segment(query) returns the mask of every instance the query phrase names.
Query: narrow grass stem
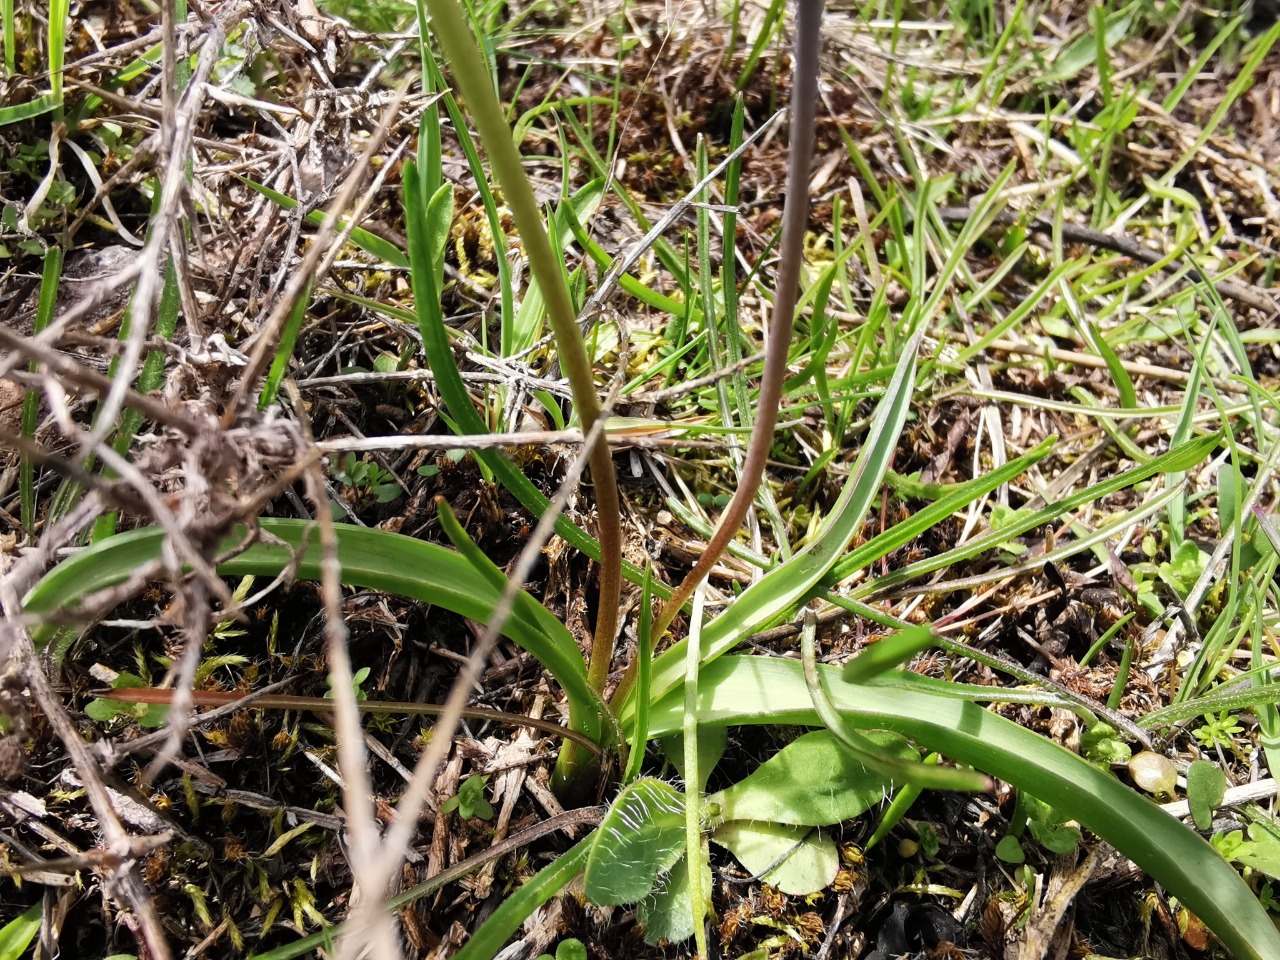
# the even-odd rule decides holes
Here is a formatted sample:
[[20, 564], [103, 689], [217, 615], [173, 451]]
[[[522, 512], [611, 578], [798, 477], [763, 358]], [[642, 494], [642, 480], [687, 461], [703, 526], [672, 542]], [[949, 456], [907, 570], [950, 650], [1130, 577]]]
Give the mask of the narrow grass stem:
[[[758, 489], [773, 440], [784, 380], [798, 294], [804, 235], [808, 220], [808, 184], [814, 137], [822, 0], [798, 0], [794, 53], [795, 68], [792, 88], [789, 157], [779, 264], [772, 317], [766, 343], [766, 363], [760, 387], [757, 418], [742, 467], [738, 487], [705, 551], [654, 619], [648, 642], [655, 646], [702, 579], [708, 574], [741, 527]], [[613, 700], [616, 705], [629, 690], [633, 671], [629, 670]]]
[[[426, 0], [434, 30], [453, 71], [453, 78], [463, 96], [523, 242], [530, 267], [545, 297], [549, 322], [556, 338], [559, 362], [571, 386], [575, 408], [584, 433], [589, 433], [602, 413], [588, 353], [578, 326], [561, 264], [551, 244], [516, 144], [494, 91], [483, 58], [468, 27], [468, 18], [457, 0]], [[597, 535], [601, 548], [598, 607], [587, 680], [595, 691], [602, 690], [608, 674], [617, 628], [621, 581], [621, 532], [620, 507], [612, 458], [607, 444], [597, 444], [590, 454], [590, 471], [595, 488], [597, 511]]]

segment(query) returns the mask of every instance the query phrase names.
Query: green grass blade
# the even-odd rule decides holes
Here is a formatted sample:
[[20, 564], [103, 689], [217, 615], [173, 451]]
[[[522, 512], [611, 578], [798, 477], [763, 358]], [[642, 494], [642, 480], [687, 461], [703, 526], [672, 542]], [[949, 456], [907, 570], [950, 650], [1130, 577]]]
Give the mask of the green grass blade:
[[50, 76], [51, 94], [59, 111], [63, 105], [64, 65], [67, 21], [71, 0], [50, 0], [48, 11], [48, 20], [47, 37], [48, 45], [47, 56]]
[[1011, 481], [1052, 452], [1057, 443], [1057, 436], [1050, 436], [1030, 452], [970, 482], [962, 484], [899, 524], [869, 540], [842, 558], [823, 579], [825, 585], [833, 585], [863, 569], [919, 536], [929, 529], [1002, 485]]
[[935, 644], [935, 639], [930, 626], [924, 625], [905, 630], [870, 645], [847, 662], [843, 669], [843, 678], [846, 682], [855, 684], [868, 682], [887, 671], [898, 667], [907, 662], [918, 653]]
[[40, 928], [43, 914], [43, 903], [38, 899], [29, 909], [0, 928], [0, 960], [19, 960], [23, 955]]
[[3, 63], [6, 76], [11, 76], [15, 71], [15, 32], [16, 28], [15, 7], [15, 0], [0, 0], [0, 28], [3, 32]]
[[289, 365], [301, 327], [311, 300], [312, 282], [307, 282], [293, 306], [282, 331], [276, 353], [264, 382], [258, 405], [258, 410], [264, 410], [274, 403], [279, 393], [280, 386], [288, 372]]
[[[504, 334], [501, 350], [503, 356], [519, 355], [532, 348], [543, 335], [546, 304], [537, 277], [529, 282], [510, 331]], [[572, 225], [593, 216], [604, 193], [604, 181], [595, 179], [558, 204], [552, 217], [553, 231], [557, 246], [562, 256], [574, 236]]]
[[[62, 269], [63, 255], [59, 246], [50, 246], [45, 255], [40, 289], [34, 325], [34, 333], [38, 334], [44, 330], [52, 318]], [[34, 532], [35, 512], [34, 466], [28, 459], [23, 459], [20, 465], [19, 485], [21, 524], [30, 537]], [[21, 418], [21, 435], [26, 439], [33, 439], [37, 428], [39, 413], [39, 395], [34, 391], [28, 390], [23, 403]], [[34, 361], [30, 366], [35, 370]]]
[[[956, 761], [984, 771], [1053, 806], [1059, 814], [1078, 821], [1127, 856], [1170, 891], [1218, 936], [1237, 960], [1273, 960], [1280, 955], [1280, 935], [1243, 879], [1208, 843], [1152, 803], [1121, 784], [1111, 774], [1046, 739], [972, 704], [899, 688], [843, 684], [835, 668], [820, 668], [827, 678], [826, 688], [845, 722], [860, 729], [893, 730]], [[795, 660], [731, 656], [702, 668], [698, 711], [702, 724], [782, 724], [815, 725], [818, 719], [805, 686], [801, 664]], [[682, 695], [673, 694], [655, 703], [651, 717], [652, 736], [668, 735], [680, 729], [684, 708]]]
[[8, 106], [0, 107], [0, 127], [25, 121], [57, 109], [60, 104], [53, 94], [45, 94], [30, 101]]
[[747, 87], [764, 53], [772, 39], [775, 30], [783, 18], [785, 10], [785, 0], [771, 0], [758, 33], [735, 84], [735, 92], [740, 93]]
[[1012, 539], [1052, 521], [1086, 503], [1099, 499], [1156, 475], [1187, 470], [1204, 459], [1221, 442], [1217, 434], [1192, 440], [1148, 462], [1088, 487], [1051, 505], [974, 539], [964, 546], [894, 571], [857, 589], [852, 595], [857, 599], [911, 580], [937, 570], [950, 567], [959, 560], [973, 557], [1008, 542]]
[[[691, 298], [678, 300], [647, 287], [631, 274], [623, 273], [619, 278], [619, 285], [624, 292], [650, 307], [680, 318], [687, 318], [688, 323], [701, 323], [701, 314], [694, 305]], [[600, 245], [593, 240], [573, 213], [572, 207], [565, 208], [567, 226], [573, 232], [574, 240], [588, 257], [605, 273], [612, 269], [615, 261]]]
[[[359, 227], [353, 227], [349, 235], [349, 241], [358, 248], [387, 263], [402, 268], [408, 268], [409, 262], [404, 252], [388, 241]], [[299, 205], [297, 201], [268, 187], [241, 176], [236, 177], [241, 183], [275, 203], [283, 209], [292, 210]], [[324, 210], [315, 210], [307, 215], [308, 222], [318, 226], [323, 222], [325, 215]], [[335, 225], [337, 230], [345, 229], [346, 221], [340, 218]]]
[[[648, 736], [648, 714], [650, 703], [653, 652], [649, 644], [640, 642], [637, 653], [638, 666], [636, 683], [637, 707], [631, 731], [629, 756], [622, 782], [627, 785], [639, 777], [642, 769]], [[646, 567], [642, 588], [640, 615], [637, 630], [637, 637], [647, 637], [652, 621], [653, 584], [652, 567]]]
[[454, 960], [488, 960], [496, 955], [504, 944], [536, 909], [564, 889], [584, 868], [595, 837], [593, 832], [502, 900], [501, 904], [454, 957]]
[[703, 874], [709, 867], [701, 826], [701, 813], [706, 779], [710, 772], [701, 770], [698, 738], [697, 683], [699, 672], [699, 637], [704, 610], [706, 587], [705, 581], [694, 593], [689, 643], [686, 652], [684, 688], [685, 712], [683, 727], [685, 795], [684, 800], [685, 830], [685, 859], [688, 867], [690, 915], [698, 957], [703, 960], [708, 956], [705, 927], [710, 891], [702, 886]]

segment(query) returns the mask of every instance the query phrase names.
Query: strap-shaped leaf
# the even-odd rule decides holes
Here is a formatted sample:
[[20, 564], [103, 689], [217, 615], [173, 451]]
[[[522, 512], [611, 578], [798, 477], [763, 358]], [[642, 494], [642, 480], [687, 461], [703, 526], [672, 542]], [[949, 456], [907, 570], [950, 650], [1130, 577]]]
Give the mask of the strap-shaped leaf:
[[[1205, 923], [1238, 960], [1272, 960], [1280, 956], [1280, 935], [1252, 892], [1237, 873], [1206, 841], [1100, 768], [1052, 742], [974, 704], [917, 691], [904, 686], [852, 685], [841, 682], [838, 668], [820, 667], [829, 696], [848, 724], [864, 729], [889, 729], [911, 738], [918, 744], [997, 777], [1051, 805], [1061, 816], [1078, 821], [1139, 865]], [[753, 723], [815, 725], [818, 721], [798, 660], [734, 656], [721, 658], [700, 672], [700, 722], [736, 725]], [[651, 735], [659, 736], [681, 729], [683, 696], [671, 694], [654, 705], [650, 718]]]
[[[484, 623], [500, 596], [501, 588], [452, 550], [399, 534], [345, 525], [336, 525], [342, 582], [424, 601]], [[95, 591], [124, 581], [130, 574], [158, 558], [165, 538], [160, 528], [145, 528], [106, 539], [61, 563], [39, 582], [26, 599], [26, 611], [39, 614], [67, 607]], [[570, 725], [599, 743], [605, 707], [587, 685], [581, 655], [568, 629], [553, 618], [533, 615], [536, 601], [526, 596], [518, 602], [503, 631], [507, 637], [534, 655], [561, 685], [570, 700]], [[261, 529], [283, 542], [283, 546], [258, 543], [219, 566], [219, 572], [229, 576], [274, 575], [289, 565], [299, 548], [297, 574], [304, 579], [319, 579], [321, 551], [311, 523], [299, 520], [263, 519]], [[49, 641], [56, 628], [44, 625], [33, 633], [37, 644]], [[227, 551], [243, 541], [245, 531], [240, 527], [222, 545]]]

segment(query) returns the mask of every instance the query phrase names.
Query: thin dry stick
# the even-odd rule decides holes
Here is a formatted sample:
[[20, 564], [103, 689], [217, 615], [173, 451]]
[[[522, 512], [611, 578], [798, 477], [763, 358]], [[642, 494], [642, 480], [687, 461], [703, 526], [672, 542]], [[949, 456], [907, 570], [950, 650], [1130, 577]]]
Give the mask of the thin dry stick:
[[151, 324], [151, 316], [161, 291], [164, 261], [178, 235], [175, 231], [184, 193], [186, 166], [205, 85], [221, 51], [225, 33], [221, 19], [212, 21], [195, 70], [181, 100], [177, 100], [173, 87], [177, 77], [171, 72], [176, 36], [172, 3], [164, 3], [162, 7], [166, 40], [164, 45], [165, 69], [162, 73], [164, 87], [162, 128], [166, 134], [161, 140], [170, 146], [162, 160], [161, 197], [159, 207], [149, 226], [150, 234], [138, 260], [141, 265], [133, 295], [125, 347], [111, 387], [101, 401], [96, 423], [82, 447], [86, 454], [99, 444], [115, 426], [115, 421], [138, 367]]
[[0, 625], [0, 662], [17, 665], [24, 674], [33, 698], [70, 755], [104, 836], [101, 870], [109, 894], [120, 896], [136, 913], [140, 926], [141, 942], [157, 960], [169, 960], [171, 954], [152, 902], [136, 871], [136, 844], [119, 821], [90, 749], [82, 740], [44, 673], [28, 632], [22, 623], [20, 597], [55, 549], [54, 545], [68, 541], [102, 510], [101, 501], [91, 494], [82, 504], [49, 532], [45, 542], [0, 580], [0, 605], [6, 615]]
[[[111, 388], [113, 381], [102, 374], [82, 366], [72, 359], [35, 338], [25, 338], [0, 324], [0, 345], [13, 352], [16, 364], [28, 358], [44, 365], [51, 373], [56, 374], [64, 387], [72, 386], [103, 397]], [[200, 430], [194, 420], [180, 410], [176, 410], [161, 402], [128, 388], [124, 394], [124, 403], [138, 410], [150, 419], [193, 436]], [[33, 375], [15, 370], [7, 374], [8, 378], [23, 382]]]
[[[767, 340], [765, 365], [758, 402], [758, 416], [753, 430], [736, 491], [704, 553], [654, 619], [648, 642], [655, 647], [699, 582], [710, 572], [742, 525], [761, 481], [776, 427], [798, 294], [804, 235], [808, 220], [808, 186], [813, 148], [816, 104], [818, 99], [817, 77], [823, 0], [798, 0], [797, 6], [787, 188], [773, 314]], [[632, 668], [614, 695], [615, 704], [629, 690], [635, 672]]]
[[406, 85], [402, 85], [395, 98], [384, 112], [378, 126], [339, 192], [328, 208], [310, 247], [295, 271], [292, 279], [258, 334], [249, 362], [222, 419], [224, 429], [233, 425], [250, 391], [254, 388], [265, 371], [272, 350], [277, 344], [280, 331], [307, 284], [314, 278], [326, 273], [351, 232], [358, 224], [365, 208], [372, 202], [373, 194], [366, 194], [341, 231], [334, 232], [341, 216], [351, 205], [357, 194], [364, 173], [373, 157], [381, 147], [393, 125], [404, 97]]
[[[380, 904], [387, 880], [379, 866], [378, 831], [373, 819], [372, 791], [347, 642], [347, 632], [341, 606], [341, 573], [337, 537], [324, 488], [324, 477], [315, 461], [304, 475], [319, 530], [321, 546], [321, 586], [325, 617], [326, 652], [331, 672], [339, 766], [344, 782], [343, 803], [352, 842], [350, 859], [356, 885], [354, 909], [358, 915], [372, 918], [361, 926], [364, 932], [361, 947], [372, 945], [374, 956], [387, 960], [400, 956], [392, 922], [376, 908]], [[305, 440], [311, 440], [310, 426], [298, 390], [287, 380], [286, 386]]]
[[[465, 703], [499, 637], [521, 587], [539, 558], [543, 547], [554, 532], [556, 519], [567, 503], [590, 460], [590, 453], [603, 434], [603, 420], [599, 419], [588, 436], [585, 447], [571, 464], [555, 496], [522, 550], [484, 633], [476, 645], [452, 688], [429, 745], [416, 764], [412, 780], [398, 804], [395, 821], [387, 832], [379, 875], [385, 885], [401, 862], [402, 852], [411, 840], [417, 824], [418, 815], [453, 738]], [[344, 943], [361, 941], [358, 936], [345, 938]], [[365, 909], [371, 916], [375, 905], [371, 904]]]

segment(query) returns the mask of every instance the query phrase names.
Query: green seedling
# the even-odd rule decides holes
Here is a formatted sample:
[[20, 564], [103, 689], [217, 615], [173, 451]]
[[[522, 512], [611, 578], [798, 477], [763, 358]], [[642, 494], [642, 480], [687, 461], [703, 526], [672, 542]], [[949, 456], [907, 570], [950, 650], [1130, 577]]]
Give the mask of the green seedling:
[[389, 503], [399, 498], [404, 493], [399, 484], [391, 474], [374, 462], [358, 459], [354, 453], [347, 452], [333, 465], [332, 475], [337, 482], [352, 489], [358, 498], [371, 498], [379, 503]]
[[456, 810], [462, 819], [471, 819], [490, 820], [494, 815], [495, 810], [483, 794], [488, 780], [487, 776], [470, 776], [460, 785], [457, 794], [445, 800], [440, 807], [440, 813], [449, 813]]
[[[361, 688], [362, 684], [366, 681], [371, 672], [371, 668], [363, 667], [353, 672], [351, 679], [353, 693], [357, 701], [363, 701], [367, 699], [367, 695]], [[326, 677], [326, 685], [331, 688], [325, 693], [325, 699], [332, 699], [334, 695], [333, 684], [334, 679], [331, 675]]]
[[1190, 766], [1187, 773], [1187, 798], [1194, 822], [1199, 830], [1205, 831], [1211, 829], [1214, 811], [1224, 798], [1227, 778], [1219, 766], [1209, 761], [1197, 759]]
[[1192, 731], [1194, 738], [1207, 749], [1225, 749], [1233, 753], [1237, 750], [1236, 737], [1245, 730], [1235, 715], [1224, 711], [1217, 714], [1207, 714], [1203, 717], [1204, 723]]

